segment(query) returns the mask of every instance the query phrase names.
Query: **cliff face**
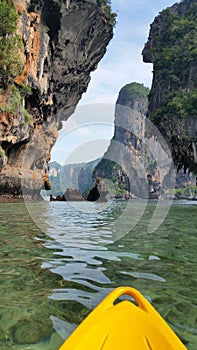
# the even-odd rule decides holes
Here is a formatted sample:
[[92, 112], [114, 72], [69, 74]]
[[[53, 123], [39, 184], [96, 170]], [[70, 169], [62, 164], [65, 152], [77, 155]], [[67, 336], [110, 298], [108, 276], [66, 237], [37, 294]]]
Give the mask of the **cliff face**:
[[172, 152], [173, 160], [178, 171], [182, 169], [190, 172], [197, 173], [197, 74], [197, 51], [196, 46], [197, 34], [196, 27], [197, 5], [196, 0], [184, 0], [163, 11], [155, 19], [151, 26], [148, 42], [146, 44], [143, 51], [143, 56], [144, 62], [153, 63], [153, 76], [152, 87], [149, 96], [148, 117], [158, 128], [164, 137]]
[[90, 72], [96, 69], [98, 63], [105, 53], [107, 45], [113, 36], [113, 28], [108, 18], [94, 0], [85, 1], [69, 0], [64, 1], [58, 0], [32, 1], [15, 0], [14, 5], [19, 16], [17, 22], [17, 35], [22, 38], [22, 46], [19, 53], [21, 68], [20, 74], [14, 76], [13, 81], [5, 86], [5, 81], [0, 81], [3, 92], [0, 98], [0, 194], [18, 198], [22, 197], [22, 188], [24, 193], [30, 197], [38, 198], [43, 184], [43, 177], [45, 173], [46, 164], [50, 159], [50, 151], [57, 138], [57, 133], [61, 126], [61, 121], [66, 120], [73, 112], [82, 95], [86, 91], [90, 78]]
[[147, 167], [148, 163], [145, 165], [145, 152], [146, 147], [144, 143], [145, 121], [148, 104], [148, 97], [149, 89], [138, 83], [131, 83], [123, 87], [120, 91], [116, 105], [115, 114], [115, 129], [114, 136], [107, 151], [101, 161], [96, 167], [94, 173], [94, 177], [100, 177], [106, 179], [106, 182], [108, 189], [112, 196], [127, 198], [131, 195], [137, 197], [146, 198], [148, 195], [147, 181], [146, 176], [148, 171]]

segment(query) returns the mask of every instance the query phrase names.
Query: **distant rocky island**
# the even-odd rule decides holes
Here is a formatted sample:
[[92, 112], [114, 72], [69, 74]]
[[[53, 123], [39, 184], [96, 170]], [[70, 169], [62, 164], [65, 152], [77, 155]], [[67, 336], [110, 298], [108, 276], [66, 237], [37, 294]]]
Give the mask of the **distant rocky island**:
[[94, 168], [100, 159], [93, 161], [86, 164], [85, 163], [73, 164], [61, 165], [55, 161], [48, 164], [49, 171], [48, 172], [51, 186], [51, 190], [46, 192], [55, 196], [63, 194], [66, 190], [68, 188], [73, 190], [78, 189], [83, 195], [92, 188], [93, 184], [92, 172]]
[[[87, 200], [89, 194], [92, 188], [94, 188], [96, 180], [94, 182], [93, 176], [93, 172], [95, 167], [101, 159], [96, 159], [96, 160], [85, 163], [61, 165], [56, 162], [51, 162], [48, 164], [49, 170], [49, 178], [51, 189], [47, 193], [50, 197], [50, 201], [78, 201]], [[107, 192], [104, 187], [104, 183], [97, 179], [99, 194], [99, 198], [95, 199], [95, 201], [106, 201]]]

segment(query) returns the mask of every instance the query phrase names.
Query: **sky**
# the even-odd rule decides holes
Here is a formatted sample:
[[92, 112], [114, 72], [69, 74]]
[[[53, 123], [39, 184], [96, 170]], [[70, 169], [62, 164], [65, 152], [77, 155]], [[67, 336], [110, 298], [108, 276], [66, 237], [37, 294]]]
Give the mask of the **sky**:
[[110, 103], [115, 103], [117, 99], [120, 89], [126, 84], [134, 81], [135, 82], [143, 83], [145, 86], [150, 87], [152, 79], [152, 64], [143, 63], [141, 52], [148, 38], [150, 25], [159, 12], [179, 1], [167, 0], [111, 0], [113, 12], [117, 13], [117, 22], [114, 31], [114, 36], [107, 48], [107, 52], [101, 62], [100, 62], [96, 71], [92, 73], [91, 78], [92, 76], [87, 92], [83, 97], [80, 103], [101, 103], [105, 102]]
[[[128, 83], [134, 82], [143, 83], [146, 87], [151, 87], [152, 77], [152, 64], [144, 63], [143, 62], [141, 53], [149, 35], [150, 25], [159, 12], [179, 1], [165, 0], [111, 0], [112, 10], [117, 13], [117, 22], [114, 29], [114, 34], [113, 38], [109, 44], [105, 55], [98, 65], [97, 69], [91, 75], [91, 79], [86, 93], [84, 93], [75, 114], [70, 117], [59, 134], [59, 137], [52, 151], [52, 161], [55, 160], [61, 164], [72, 163], [92, 160], [103, 154], [108, 145], [113, 133], [114, 108], [120, 89]], [[80, 151], [87, 142], [91, 152], [86, 151], [88, 157], [81, 156]], [[92, 110], [92, 115], [85, 119], [84, 115], [89, 114], [88, 110]], [[103, 140], [103, 147], [101, 147], [102, 142], [96, 140]], [[100, 115], [105, 115], [105, 121]], [[93, 155], [95, 149], [95, 158]]]

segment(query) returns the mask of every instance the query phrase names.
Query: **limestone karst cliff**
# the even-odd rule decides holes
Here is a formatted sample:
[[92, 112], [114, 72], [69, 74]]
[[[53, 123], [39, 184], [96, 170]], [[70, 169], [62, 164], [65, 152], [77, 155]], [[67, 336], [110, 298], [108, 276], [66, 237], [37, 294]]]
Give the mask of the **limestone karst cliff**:
[[11, 37], [15, 39], [14, 49], [9, 51], [10, 59], [10, 66], [7, 58], [0, 68], [1, 72], [0, 86], [1, 90], [0, 101], [0, 190], [1, 198], [9, 197], [18, 200], [24, 193], [30, 198], [39, 198], [39, 194], [43, 184], [43, 175], [47, 184], [47, 176], [45, 172], [46, 164], [50, 158], [50, 151], [56, 140], [58, 131], [61, 127], [61, 122], [69, 117], [73, 112], [82, 95], [86, 91], [90, 78], [91, 71], [95, 70], [98, 63], [105, 54], [107, 46], [113, 35], [113, 27], [109, 13], [102, 7], [102, 3], [95, 0], [37, 0], [1, 1], [1, 9], [7, 17], [16, 20], [16, 29], [14, 34], [13, 25], [10, 33], [1, 33], [1, 45], [8, 43]]
[[[149, 89], [138, 83], [133, 82], [124, 86], [120, 91], [117, 101], [115, 111], [115, 129], [113, 138], [108, 148], [101, 161], [96, 167], [94, 173], [94, 177], [100, 177], [106, 179], [107, 186], [112, 196], [120, 197], [121, 198], [133, 196], [143, 198], [150, 197], [147, 178], [148, 173], [152, 177], [154, 174], [154, 182], [160, 180], [160, 178], [156, 168], [155, 162], [145, 142], [145, 130], [146, 116], [148, 105], [148, 97]], [[152, 190], [155, 196], [157, 191]], [[150, 179], [151, 184], [153, 183]]]
[[197, 4], [196, 0], [184, 0], [163, 11], [157, 16], [151, 26], [148, 40], [143, 50], [143, 58], [144, 62], [153, 63], [153, 76], [152, 87], [149, 96], [148, 117], [158, 128], [164, 137], [171, 150], [174, 163], [178, 171], [182, 169], [190, 172], [197, 173], [197, 47], [197, 31], [196, 26], [197, 8]]

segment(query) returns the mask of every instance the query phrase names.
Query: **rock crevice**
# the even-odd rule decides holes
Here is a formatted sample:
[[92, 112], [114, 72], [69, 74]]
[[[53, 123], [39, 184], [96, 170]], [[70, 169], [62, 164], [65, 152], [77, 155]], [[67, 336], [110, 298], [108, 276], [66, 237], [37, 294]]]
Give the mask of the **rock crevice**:
[[[3, 92], [0, 101], [1, 112], [0, 135], [0, 193], [16, 197], [22, 197], [22, 190], [30, 196], [38, 198], [43, 184], [43, 176], [45, 175], [46, 161], [57, 138], [62, 121], [67, 119], [74, 111], [77, 104], [86, 90], [90, 79], [90, 73], [96, 69], [98, 63], [105, 54], [107, 46], [113, 35], [113, 27], [105, 14], [95, 1], [68, 1], [54, 0], [32, 1], [15, 0], [14, 4], [19, 15], [18, 32], [22, 38], [24, 48], [20, 54], [23, 67], [21, 74], [14, 79], [13, 85]], [[10, 111], [7, 107], [14, 99], [18, 99], [14, 110]]]

